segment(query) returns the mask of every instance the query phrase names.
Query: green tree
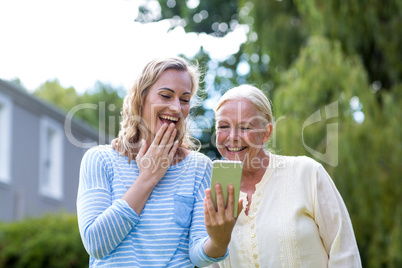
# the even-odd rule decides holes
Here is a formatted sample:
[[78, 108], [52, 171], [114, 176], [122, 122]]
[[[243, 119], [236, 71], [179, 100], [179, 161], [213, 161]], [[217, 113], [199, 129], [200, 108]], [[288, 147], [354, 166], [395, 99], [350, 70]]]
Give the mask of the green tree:
[[[159, 13], [155, 8], [155, 0], [147, 0], [140, 6], [138, 16], [135, 20], [144, 23], [154, 22], [165, 19], [171, 19], [172, 28], [179, 26], [183, 26], [187, 32], [202, 32], [216, 36], [223, 36], [233, 29], [233, 28], [237, 23], [237, 9], [238, 7], [237, 0], [223, 1], [198, 1], [175, 0], [159, 0], [157, 1], [161, 8]], [[197, 3], [193, 7], [192, 3]]]
[[34, 91], [33, 95], [39, 98], [47, 101], [53, 104], [64, 111], [68, 111], [75, 106], [78, 102], [79, 97], [76, 91], [73, 87], [66, 88], [62, 87], [57, 79], [48, 81], [39, 86], [39, 88]]
[[340, 40], [343, 50], [348, 54], [358, 54], [361, 58], [368, 74], [370, 83], [377, 82], [377, 87], [386, 90], [391, 90], [394, 85], [400, 83], [402, 75], [402, 52], [400, 48], [402, 45], [402, 36], [398, 34], [400, 26], [402, 23], [402, 1], [398, 0], [381, 1], [375, 0], [361, 0], [345, 3], [338, 0], [328, 0], [323, 5], [321, 1], [313, 0], [295, 0], [296, 3], [301, 13], [309, 33], [323, 35], [332, 40]]
[[122, 106], [124, 90], [121, 88], [113, 88], [112, 86], [103, 84], [99, 82], [95, 84], [94, 88], [81, 95], [79, 95], [73, 87], [65, 88], [61, 86], [58, 80], [54, 80], [52, 81], [48, 81], [43, 84], [36, 90], [32, 93], [37, 97], [47, 101], [66, 112], [81, 104], [92, 104], [91, 108], [81, 108], [74, 114], [75, 118], [85, 121], [94, 127], [111, 136], [117, 136], [119, 130], [120, 114]]
[[19, 78], [15, 78], [11, 80], [9, 80], [7, 81], [13, 84], [18, 87], [24, 91], [28, 91], [27, 90], [20, 79]]
[[[340, 44], [321, 37], [312, 37], [301, 51], [298, 58], [281, 77], [281, 85], [276, 91], [274, 100], [275, 114], [280, 118], [275, 130], [275, 148], [283, 154], [312, 155], [306, 150], [307, 146], [322, 154], [329, 153], [324, 157], [318, 157], [333, 178], [346, 203], [355, 229], [355, 233], [359, 246], [364, 267], [399, 267], [402, 263], [400, 252], [402, 245], [401, 223], [402, 211], [399, 206], [394, 205], [401, 203], [402, 190], [399, 186], [402, 169], [398, 162], [401, 156], [402, 140], [402, 130], [397, 126], [395, 118], [402, 113], [402, 101], [400, 92], [387, 93], [382, 97], [387, 109], [382, 108], [369, 84], [364, 68], [358, 57], [346, 56], [343, 52]], [[306, 120], [317, 111], [321, 111], [322, 119], [305, 127]], [[335, 118], [325, 118], [328, 112], [327, 108], [333, 103], [337, 104]], [[327, 143], [331, 136], [340, 144], [332, 149]], [[328, 126], [335, 123], [338, 127], [335, 133], [328, 133]], [[331, 158], [336, 160], [335, 164], [329, 165]]]
[[248, 40], [242, 48], [242, 53], [248, 60], [251, 67], [251, 71], [248, 78], [249, 83], [257, 84], [261, 88], [268, 94], [277, 86], [280, 74], [286, 70], [293, 61], [297, 58], [299, 50], [309, 34], [304, 30], [303, 20], [296, 5], [291, 1], [248, 1], [242, 0], [239, 9], [240, 19], [240, 23], [248, 25], [250, 29], [248, 36]]
[[84, 120], [91, 123], [94, 127], [98, 128], [105, 133], [110, 134], [113, 138], [117, 136], [120, 128], [121, 114], [123, 102], [123, 97], [125, 93], [122, 88], [113, 88], [112, 86], [103, 84], [100, 82], [98, 82], [93, 89], [85, 92], [79, 99], [79, 103], [84, 103], [95, 104], [97, 108], [95, 109], [83, 109], [78, 112], [78, 116]]

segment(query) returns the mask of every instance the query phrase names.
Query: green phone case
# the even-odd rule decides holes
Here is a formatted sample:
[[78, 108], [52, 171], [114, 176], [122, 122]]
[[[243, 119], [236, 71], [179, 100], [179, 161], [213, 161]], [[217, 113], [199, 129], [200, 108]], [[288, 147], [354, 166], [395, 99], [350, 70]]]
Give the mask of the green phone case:
[[211, 184], [211, 193], [212, 199], [216, 209], [216, 195], [214, 186], [216, 183], [220, 183], [222, 189], [223, 195], [225, 202], [225, 208], [227, 203], [228, 193], [227, 188], [230, 183], [234, 186], [235, 193], [234, 198], [235, 196], [234, 209], [234, 217], [237, 217], [238, 204], [242, 174], [243, 165], [241, 161], [218, 160], [213, 161]]

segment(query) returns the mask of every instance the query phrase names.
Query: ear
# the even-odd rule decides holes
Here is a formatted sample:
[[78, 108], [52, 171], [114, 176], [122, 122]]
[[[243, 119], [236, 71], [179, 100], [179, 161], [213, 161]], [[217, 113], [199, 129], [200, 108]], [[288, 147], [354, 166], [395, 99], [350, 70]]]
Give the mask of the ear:
[[272, 123], [268, 123], [266, 126], [266, 133], [265, 131], [263, 142], [266, 143], [269, 139], [271, 135], [273, 130], [273, 126]]

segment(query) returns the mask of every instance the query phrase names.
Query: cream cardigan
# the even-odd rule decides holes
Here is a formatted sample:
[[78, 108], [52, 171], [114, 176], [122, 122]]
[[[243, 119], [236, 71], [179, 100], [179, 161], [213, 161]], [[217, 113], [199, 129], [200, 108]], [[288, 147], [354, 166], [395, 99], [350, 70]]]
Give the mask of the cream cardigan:
[[[270, 164], [261, 180], [256, 186], [256, 190], [252, 197], [251, 205], [248, 216], [242, 211], [236, 223], [229, 247], [229, 257], [220, 263], [220, 267], [304, 267], [308, 268], [331, 267], [361, 267], [360, 257], [351, 222], [347, 209], [337, 189], [329, 175], [320, 164], [308, 157], [289, 157], [270, 154]], [[244, 206], [247, 206], [246, 194], [241, 191], [240, 196], [244, 201]]]

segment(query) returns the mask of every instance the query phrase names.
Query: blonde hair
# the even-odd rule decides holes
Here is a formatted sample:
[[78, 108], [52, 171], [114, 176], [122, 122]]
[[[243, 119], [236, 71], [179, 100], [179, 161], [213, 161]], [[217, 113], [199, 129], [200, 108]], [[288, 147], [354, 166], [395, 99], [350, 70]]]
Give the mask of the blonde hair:
[[226, 101], [232, 100], [236, 100], [245, 99], [252, 103], [257, 109], [261, 114], [260, 114], [263, 118], [267, 120], [268, 123], [274, 124], [274, 118], [272, 114], [271, 104], [270, 101], [264, 94], [261, 90], [251, 85], [245, 84], [234, 88], [230, 89], [221, 97], [216, 106], [214, 111], [217, 112]]
[[[147, 132], [147, 128], [142, 117], [142, 110], [144, 102], [150, 87], [156, 82], [164, 71], [171, 69], [188, 72], [192, 83], [191, 94], [191, 98], [197, 92], [198, 88], [200, 75], [198, 70], [198, 66], [192, 65], [184, 59], [179, 57], [169, 57], [167, 58], [156, 58], [148, 63], [134, 82], [134, 84], [128, 91], [123, 103], [121, 128], [117, 137], [111, 143], [113, 148], [122, 155], [127, 156], [129, 162], [136, 157], [142, 139], [146, 139]], [[189, 148], [195, 147], [187, 130], [186, 124], [184, 123], [179, 126], [176, 138], [179, 142], [179, 147]]]

